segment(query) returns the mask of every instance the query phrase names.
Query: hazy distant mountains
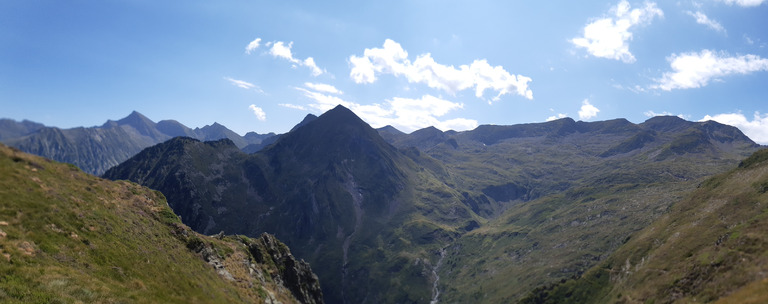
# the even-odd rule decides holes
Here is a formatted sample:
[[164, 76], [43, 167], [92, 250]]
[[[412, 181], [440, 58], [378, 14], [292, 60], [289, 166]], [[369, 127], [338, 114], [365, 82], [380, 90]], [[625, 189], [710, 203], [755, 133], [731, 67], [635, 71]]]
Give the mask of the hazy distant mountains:
[[760, 147], [735, 128], [714, 122], [690, 122], [674, 117], [656, 117], [638, 125], [622, 119], [597, 122], [576, 122], [569, 118], [543, 123], [503, 126], [485, 125], [468, 132], [443, 132], [431, 127], [407, 134], [390, 127], [374, 130], [349, 110], [340, 106], [317, 117], [310, 117], [267, 147], [251, 155], [242, 152], [232, 140], [205, 142], [190, 138], [177, 138], [147, 149], [104, 174], [109, 179], [127, 179], [163, 192], [185, 223], [199, 232], [255, 235], [264, 231], [276, 234], [299, 257], [308, 260], [319, 277], [327, 303], [420, 303], [438, 300], [453, 303], [510, 303], [561, 280], [578, 276], [608, 258], [635, 233], [647, 227], [710, 176], [729, 170]]
[[67, 129], [62, 129], [28, 121], [17, 122], [9, 119], [0, 119], [0, 141], [23, 151], [63, 162], [71, 163], [80, 167], [83, 171], [97, 175], [129, 158], [145, 148], [178, 136], [184, 136], [206, 141], [228, 138], [239, 148], [244, 148], [252, 152], [259, 150], [264, 144], [274, 141], [275, 133], [261, 134], [250, 132], [243, 137], [217, 123], [205, 127], [192, 129], [174, 120], [164, 120], [156, 123], [136, 111], [124, 118], [116, 121], [110, 120], [98, 127], [82, 127]]

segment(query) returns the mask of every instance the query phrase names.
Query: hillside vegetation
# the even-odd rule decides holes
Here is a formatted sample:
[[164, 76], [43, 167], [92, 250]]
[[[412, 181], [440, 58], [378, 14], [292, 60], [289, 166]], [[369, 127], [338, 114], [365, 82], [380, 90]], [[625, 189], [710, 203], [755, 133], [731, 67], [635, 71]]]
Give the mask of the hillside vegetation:
[[668, 212], [643, 230], [636, 233], [610, 257], [578, 278], [539, 288], [530, 294], [523, 302], [528, 303], [668, 303], [708, 302], [729, 303], [768, 303], [768, 203], [768, 148], [757, 152], [742, 162], [737, 168], [706, 180], [694, 191], [672, 206]]
[[125, 181], [109, 181], [84, 173], [74, 166], [55, 162], [0, 145], [0, 274], [0, 303], [255, 303], [279, 301], [285, 303], [320, 303], [322, 299], [319, 283], [307, 264], [294, 258], [283, 244], [267, 234], [252, 239], [242, 236], [207, 237], [192, 231], [171, 211], [162, 193]]

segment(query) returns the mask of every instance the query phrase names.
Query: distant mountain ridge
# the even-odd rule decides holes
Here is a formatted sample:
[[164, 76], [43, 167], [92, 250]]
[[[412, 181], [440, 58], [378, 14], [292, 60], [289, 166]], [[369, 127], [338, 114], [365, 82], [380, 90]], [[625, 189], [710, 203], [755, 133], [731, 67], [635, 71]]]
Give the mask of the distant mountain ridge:
[[61, 129], [27, 121], [19, 122], [7, 119], [0, 120], [0, 141], [23, 151], [59, 161], [71, 163], [92, 174], [99, 175], [111, 167], [120, 163], [147, 147], [157, 144], [178, 136], [182, 136], [205, 140], [230, 139], [240, 149], [253, 144], [252, 150], [261, 148], [264, 141], [276, 136], [274, 133], [262, 134], [250, 132], [243, 137], [217, 123], [199, 128], [192, 129], [174, 120], [163, 120], [156, 123], [139, 113], [134, 111], [126, 117], [116, 121], [110, 120], [98, 127], [80, 127], [68, 129]]
[[469, 132], [443, 132], [432, 127], [406, 134], [389, 127], [375, 130], [341, 105], [298, 126], [261, 151], [247, 156], [228, 140], [205, 142], [181, 137], [147, 149], [103, 175], [110, 179], [126, 179], [163, 191], [175, 211], [196, 231], [253, 234], [268, 230], [286, 242], [299, 257], [309, 260], [321, 280], [328, 303], [391, 303], [441, 301], [452, 303], [490, 302], [499, 303], [515, 302], [538, 286], [580, 274], [616, 250], [628, 236], [648, 225], [705, 177], [728, 170], [760, 147], [735, 128], [716, 123], [689, 122], [671, 117], [656, 118], [637, 125], [623, 119], [597, 122], [577, 122], [569, 118], [543, 123], [507, 126], [481, 126]]

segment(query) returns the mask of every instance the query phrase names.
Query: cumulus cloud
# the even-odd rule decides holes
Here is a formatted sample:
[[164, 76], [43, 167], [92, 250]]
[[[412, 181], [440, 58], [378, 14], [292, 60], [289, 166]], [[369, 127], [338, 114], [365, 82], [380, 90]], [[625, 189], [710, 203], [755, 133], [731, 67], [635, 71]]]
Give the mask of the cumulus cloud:
[[262, 108], [258, 107], [254, 104], [249, 105], [249, 109], [253, 111], [254, 114], [259, 121], [265, 121], [266, 119], [266, 115]]
[[758, 6], [765, 2], [767, 0], [721, 0], [721, 1], [730, 5], [736, 4], [737, 5], [744, 7], [753, 7]]
[[596, 107], [593, 105], [589, 103], [588, 99], [586, 99], [582, 102], [582, 106], [578, 112], [579, 117], [581, 120], [585, 120], [590, 119], [597, 116], [597, 113], [601, 111]]
[[228, 77], [224, 77], [224, 79], [228, 81], [234, 85], [241, 88], [245, 89], [249, 89], [256, 88], [256, 85], [253, 84], [242, 80], [239, 80]]
[[656, 79], [656, 84], [652, 85], [651, 88], [669, 91], [676, 89], [686, 89], [703, 87], [713, 80], [717, 81], [726, 76], [740, 74], [747, 74], [760, 71], [768, 71], [768, 60], [755, 55], [730, 56], [723, 52], [716, 52], [709, 50], [704, 50], [698, 53], [694, 52], [690, 53], [674, 54], [667, 58], [673, 71], [664, 73], [660, 79]]
[[259, 48], [261, 40], [261, 38], [256, 38], [256, 39], [250, 42], [245, 48], [245, 50], [246, 54], [250, 54], [255, 50]]
[[313, 83], [307, 82], [303, 85], [308, 88], [316, 91], [333, 94], [337, 94], [340, 95], [344, 93], [331, 85], [320, 83]]
[[[323, 69], [319, 68], [313, 58], [314, 57], [308, 57], [303, 60], [298, 59], [293, 56], [292, 50], [293, 42], [286, 43], [282, 41], [273, 41], [265, 43], [265, 46], [270, 48], [268, 52], [272, 57], [285, 59], [294, 64], [294, 67], [299, 66], [303, 66], [309, 68], [313, 76], [318, 76], [326, 72]], [[260, 47], [261, 38], [257, 38], [250, 42], [246, 47], [246, 53], [248, 54]]]
[[451, 112], [463, 108], [463, 104], [453, 102], [437, 97], [426, 95], [416, 99], [395, 97], [382, 104], [375, 104], [365, 105], [344, 100], [337, 96], [307, 88], [295, 88], [314, 101], [308, 106], [320, 112], [328, 111], [338, 105], [347, 107], [375, 128], [391, 125], [404, 132], [410, 132], [426, 127], [433, 126], [442, 130], [453, 130], [462, 131], [476, 128], [479, 124], [476, 120], [461, 118], [443, 120], [440, 118]]
[[567, 116], [567, 115], [563, 113], [558, 113], [557, 115], [549, 116], [546, 120], [547, 122], [556, 120], [564, 118], [568, 117]]
[[707, 115], [699, 121], [705, 121], [712, 120], [724, 124], [730, 125], [739, 128], [744, 134], [757, 143], [764, 145], [768, 145], [768, 114], [761, 115], [759, 112], [755, 112], [751, 121], [741, 113], [734, 113], [718, 114], [713, 116]]
[[623, 0], [611, 9], [608, 17], [600, 18], [593, 21], [586, 25], [583, 30], [583, 37], [580, 37], [571, 39], [571, 43], [578, 47], [584, 48], [592, 55], [596, 57], [618, 60], [628, 63], [636, 62], [636, 60], [629, 50], [629, 41], [633, 39], [633, 34], [630, 30], [638, 26], [649, 24], [655, 17], [663, 17], [663, 11], [657, 7], [655, 2], [646, 2], [644, 7], [632, 9], [627, 1]]
[[375, 48], [365, 49], [362, 56], [349, 56], [349, 62], [351, 66], [350, 77], [357, 83], [374, 83], [377, 79], [377, 74], [391, 74], [397, 77], [403, 76], [411, 83], [422, 83], [432, 88], [438, 89], [453, 94], [466, 89], [474, 88], [476, 97], [482, 98], [485, 90], [497, 91], [497, 95], [491, 98], [495, 101], [499, 100], [502, 95], [513, 93], [529, 99], [533, 99], [533, 93], [528, 87], [531, 78], [520, 75], [512, 75], [501, 66], [491, 66], [485, 59], [475, 60], [470, 65], [462, 65], [458, 68], [438, 63], [428, 53], [417, 56], [414, 61], [410, 61], [408, 54], [400, 44], [390, 39], [386, 39], [382, 48]]
[[718, 32], [720, 32], [725, 33], [726, 31], [724, 27], [718, 22], [709, 18], [709, 17], [702, 12], [699, 11], [695, 12], [687, 11], [686, 13], [691, 16], [695, 18], [697, 23], [700, 24], [704, 25]]

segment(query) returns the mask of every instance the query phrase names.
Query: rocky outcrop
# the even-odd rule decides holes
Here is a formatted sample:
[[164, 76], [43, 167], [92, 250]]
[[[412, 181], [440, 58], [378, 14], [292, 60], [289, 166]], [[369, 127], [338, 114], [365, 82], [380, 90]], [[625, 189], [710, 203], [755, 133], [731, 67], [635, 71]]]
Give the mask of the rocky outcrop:
[[279, 241], [272, 235], [264, 233], [258, 238], [252, 239], [246, 245], [256, 262], [269, 265], [274, 264], [280, 272], [272, 274], [272, 279], [279, 285], [281, 285], [288, 289], [299, 302], [304, 303], [324, 303], [323, 296], [318, 277], [313, 273], [308, 263], [303, 260], [296, 259], [291, 253], [286, 245]]

